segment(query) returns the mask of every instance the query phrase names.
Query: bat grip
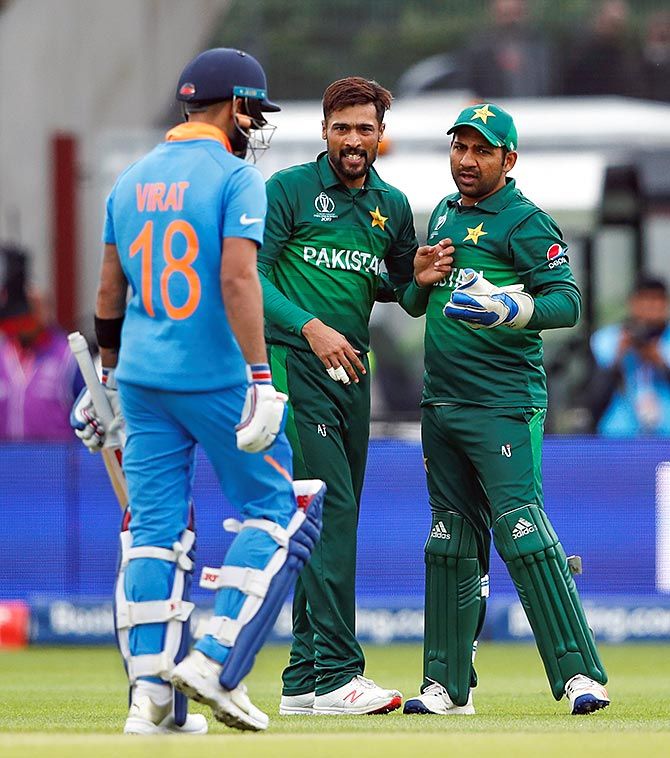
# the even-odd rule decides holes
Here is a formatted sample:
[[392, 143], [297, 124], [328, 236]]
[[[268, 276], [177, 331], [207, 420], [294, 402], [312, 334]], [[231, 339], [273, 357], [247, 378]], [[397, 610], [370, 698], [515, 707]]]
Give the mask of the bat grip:
[[114, 416], [110, 402], [100, 381], [91, 356], [86, 338], [79, 332], [74, 332], [68, 335], [68, 342], [71, 350], [78, 364], [86, 386], [89, 391], [96, 414], [107, 429], [112, 423]]

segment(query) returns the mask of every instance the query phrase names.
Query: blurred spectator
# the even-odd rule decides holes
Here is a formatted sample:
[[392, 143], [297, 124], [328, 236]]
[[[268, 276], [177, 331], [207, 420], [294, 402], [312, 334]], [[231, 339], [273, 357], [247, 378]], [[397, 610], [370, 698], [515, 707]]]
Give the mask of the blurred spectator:
[[597, 433], [609, 436], [670, 435], [670, 305], [667, 288], [662, 280], [643, 276], [628, 300], [628, 316], [624, 323], [607, 326], [595, 332], [591, 339], [591, 347], [597, 368], [590, 384], [591, 410]]
[[491, 0], [489, 7], [490, 24], [480, 32], [474, 30], [471, 43], [463, 52], [463, 71], [466, 87], [472, 90], [476, 99], [492, 99], [508, 97], [533, 97], [551, 94], [553, 75], [551, 47], [546, 37], [530, 23], [527, 0]]
[[620, 95], [633, 96], [639, 94], [641, 87], [640, 56], [630, 28], [630, 9], [626, 0], [604, 0], [597, 7], [588, 31], [568, 46], [567, 60], [564, 77], [564, 94], [569, 95]]
[[47, 298], [40, 293], [27, 291], [28, 261], [26, 254], [17, 248], [6, 246], [0, 249], [0, 440], [39, 440], [68, 441], [74, 438], [68, 420], [71, 406], [84, 383], [69, 348], [66, 335], [54, 322]]
[[670, 101], [670, 11], [659, 11], [650, 16], [647, 22], [642, 52], [642, 89], [638, 94], [648, 99], [664, 101]]

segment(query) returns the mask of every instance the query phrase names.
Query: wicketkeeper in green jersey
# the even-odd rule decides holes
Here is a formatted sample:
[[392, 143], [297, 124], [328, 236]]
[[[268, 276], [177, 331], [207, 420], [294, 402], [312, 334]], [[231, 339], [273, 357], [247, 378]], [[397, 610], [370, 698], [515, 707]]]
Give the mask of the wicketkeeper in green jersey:
[[581, 297], [570, 269], [565, 243], [554, 220], [522, 195], [508, 175], [517, 160], [517, 133], [511, 115], [490, 102], [465, 108], [448, 133], [453, 135], [450, 153], [452, 175], [459, 192], [444, 198], [433, 211], [428, 228], [428, 243], [446, 234], [454, 241], [453, 268], [438, 286], [433, 287], [427, 302], [425, 342], [425, 381], [422, 402], [422, 439], [433, 524], [425, 546], [426, 569], [424, 679], [419, 696], [405, 702], [404, 713], [474, 714], [471, 689], [476, 683], [472, 656], [484, 617], [491, 534], [496, 548], [507, 566], [529, 620], [555, 698], [568, 697], [572, 714], [588, 713], [607, 706], [606, 676], [561, 544], [544, 510], [541, 473], [542, 438], [547, 399], [540, 330], [574, 326], [580, 315]]
[[366, 462], [370, 416], [368, 319], [379, 291], [390, 292], [412, 316], [423, 312], [430, 286], [444, 276], [434, 263], [439, 253], [446, 266], [450, 261], [450, 240], [438, 237], [429, 245], [418, 249], [409, 202], [400, 191], [383, 181], [372, 166], [384, 131], [383, 117], [391, 102], [391, 94], [377, 83], [354, 76], [333, 83], [324, 91], [322, 135], [328, 149], [314, 161], [278, 172], [267, 183], [268, 209], [264, 242], [258, 260], [264, 295], [266, 333], [275, 385], [290, 396], [286, 432], [293, 448], [295, 477], [321, 477], [327, 485], [321, 540], [296, 585], [293, 609], [293, 641], [289, 665], [284, 672], [280, 714], [350, 714], [383, 713], [400, 707], [401, 693], [381, 688], [363, 676], [365, 660], [355, 634], [355, 573], [358, 512]]

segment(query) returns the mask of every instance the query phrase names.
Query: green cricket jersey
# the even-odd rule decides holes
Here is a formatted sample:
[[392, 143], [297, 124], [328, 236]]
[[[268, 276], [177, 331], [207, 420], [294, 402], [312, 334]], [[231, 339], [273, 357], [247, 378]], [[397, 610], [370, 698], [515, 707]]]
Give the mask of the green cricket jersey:
[[369, 350], [369, 318], [384, 267], [400, 303], [412, 316], [424, 312], [430, 290], [417, 287], [413, 280], [413, 260], [417, 245], [411, 209], [404, 194], [382, 180], [372, 167], [362, 189], [349, 189], [341, 183], [324, 152], [314, 161], [277, 172], [267, 182], [268, 208], [264, 241], [258, 256], [260, 277], [263, 288], [267, 341], [306, 350], [310, 349], [300, 330], [314, 316], [344, 335], [354, 347], [362, 351]]
[[[422, 404], [445, 403], [473, 404], [495, 407], [546, 407], [547, 397], [540, 329], [573, 326], [580, 316], [581, 297], [569, 266], [567, 247], [555, 222], [516, 189], [514, 180], [508, 179], [505, 187], [474, 206], [461, 206], [458, 193], [444, 198], [433, 211], [428, 225], [428, 245], [450, 236], [455, 247], [453, 271], [445, 281], [432, 289], [426, 313], [424, 390]], [[463, 281], [463, 270], [467, 268], [474, 269], [495, 285], [504, 286], [521, 283], [535, 299], [535, 312], [526, 328], [517, 330], [502, 326], [491, 329], [474, 329], [466, 323], [444, 317], [443, 310], [454, 288]]]

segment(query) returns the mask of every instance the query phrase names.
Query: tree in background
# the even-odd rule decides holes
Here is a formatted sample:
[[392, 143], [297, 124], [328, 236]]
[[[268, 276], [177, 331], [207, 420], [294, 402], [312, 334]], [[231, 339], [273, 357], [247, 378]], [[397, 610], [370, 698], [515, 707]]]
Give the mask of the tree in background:
[[[489, 17], [489, 0], [416, 0], [413, 4], [402, 0], [370, 0], [367, 4], [356, 0], [341, 0], [337, 3], [323, 0], [232, 0], [213, 37], [213, 44], [245, 48], [259, 58], [271, 73], [272, 94], [279, 99], [313, 99], [321, 97], [325, 84], [334, 79], [353, 74], [376, 79], [393, 89], [403, 73], [412, 65], [431, 56], [453, 52], [476, 41], [478, 33], [486, 27]], [[589, 18], [594, 4], [588, 0], [534, 0], [530, 5], [533, 22], [543, 27], [559, 48], [568, 49], [575, 30]], [[648, 15], [665, 7], [665, 0], [636, 0], [631, 6], [631, 24], [635, 33], [642, 28]]]

